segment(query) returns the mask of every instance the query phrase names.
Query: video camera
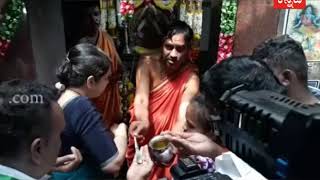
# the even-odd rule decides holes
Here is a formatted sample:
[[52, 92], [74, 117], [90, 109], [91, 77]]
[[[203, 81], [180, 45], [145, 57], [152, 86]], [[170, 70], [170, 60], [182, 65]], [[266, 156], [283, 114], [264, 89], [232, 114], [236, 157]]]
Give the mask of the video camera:
[[226, 92], [220, 99], [224, 106], [219, 129], [221, 130], [221, 139], [224, 145], [262, 174], [269, 179], [313, 179], [318, 176], [316, 164], [320, 162], [320, 143], [318, 138], [320, 134], [320, 105], [306, 105], [295, 101], [285, 96], [267, 90], [255, 91], [237, 90], [237, 87]]
[[[264, 90], [258, 91], [250, 91], [243, 90], [242, 85], [226, 92], [220, 99], [222, 107], [221, 120], [217, 123], [223, 145], [236, 154], [268, 179], [317, 179], [318, 175], [318, 167], [316, 164], [320, 162], [320, 143], [318, 137], [320, 137], [320, 105], [306, 105], [295, 101], [285, 96], [269, 91]], [[193, 179], [200, 179], [206, 173], [190, 168], [186, 168], [184, 164], [193, 164], [187, 161], [180, 160], [174, 173], [172, 167], [171, 171], [176, 177], [175, 179], [191, 179], [191, 175], [187, 178], [183, 178], [182, 174], [191, 174]], [[215, 177], [205, 179], [220, 179]], [[206, 176], [209, 175], [213, 173], [207, 173]], [[197, 173], [192, 172], [197, 171]]]

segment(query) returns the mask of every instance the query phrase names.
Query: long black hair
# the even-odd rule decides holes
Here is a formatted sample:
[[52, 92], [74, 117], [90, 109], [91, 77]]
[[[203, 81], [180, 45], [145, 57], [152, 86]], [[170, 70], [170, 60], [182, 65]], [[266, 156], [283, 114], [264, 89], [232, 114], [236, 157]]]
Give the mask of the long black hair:
[[178, 20], [178, 21], [173, 22], [168, 29], [168, 31], [166, 35], [163, 40], [164, 42], [167, 39], [171, 39], [174, 35], [182, 33], [184, 36], [185, 44], [189, 47], [191, 47], [192, 41], [194, 34], [194, 33], [192, 29], [186, 22]]

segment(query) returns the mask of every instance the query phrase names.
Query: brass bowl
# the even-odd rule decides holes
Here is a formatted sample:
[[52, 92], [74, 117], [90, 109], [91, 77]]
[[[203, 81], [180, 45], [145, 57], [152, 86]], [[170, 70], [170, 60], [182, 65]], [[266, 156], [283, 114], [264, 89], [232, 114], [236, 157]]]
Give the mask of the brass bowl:
[[158, 166], [169, 166], [173, 162], [175, 155], [173, 152], [173, 147], [169, 140], [164, 137], [165, 136], [157, 135], [159, 136], [154, 136], [149, 142], [148, 146], [151, 158]]

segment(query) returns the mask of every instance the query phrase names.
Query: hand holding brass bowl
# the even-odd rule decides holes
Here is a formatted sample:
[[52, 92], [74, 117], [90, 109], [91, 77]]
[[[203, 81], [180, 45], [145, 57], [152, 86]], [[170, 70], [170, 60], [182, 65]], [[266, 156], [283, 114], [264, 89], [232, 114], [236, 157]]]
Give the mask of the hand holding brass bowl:
[[154, 137], [150, 140], [150, 141], [148, 145], [151, 158], [155, 163], [156, 164], [160, 166], [169, 166], [172, 162], [174, 159], [175, 154], [173, 153], [173, 149], [172, 144], [169, 142], [170, 141], [163, 136], [159, 135]]

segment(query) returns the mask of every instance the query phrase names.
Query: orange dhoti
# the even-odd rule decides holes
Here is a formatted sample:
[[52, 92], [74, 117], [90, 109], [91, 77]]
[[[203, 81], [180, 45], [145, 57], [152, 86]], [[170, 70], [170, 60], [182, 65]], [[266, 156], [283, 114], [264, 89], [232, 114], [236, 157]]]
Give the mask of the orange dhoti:
[[98, 98], [92, 99], [97, 108], [99, 112], [101, 112], [103, 117], [105, 126], [109, 127], [120, 120], [121, 116], [120, 111], [120, 95], [118, 83], [118, 80], [120, 80], [121, 68], [121, 61], [119, 56], [117, 52], [112, 38], [105, 32], [100, 30], [99, 33], [99, 37], [97, 43], [97, 47], [101, 49], [109, 58], [111, 62], [111, 78], [109, 79], [109, 83], [102, 94]]
[[[192, 67], [187, 67], [184, 71], [179, 74], [173, 79], [168, 79], [152, 90], [151, 91], [149, 97], [149, 113], [150, 129], [143, 142], [140, 144], [141, 146], [147, 144], [152, 137], [159, 134], [164, 131], [168, 131], [172, 130], [176, 123], [178, 119], [179, 109], [182, 96], [187, 82], [189, 78], [195, 69]], [[165, 177], [171, 180], [170, 168], [175, 162], [169, 167], [161, 167], [155, 166], [153, 170], [149, 179], [156, 180]], [[129, 141], [128, 148], [126, 156], [129, 164], [132, 162], [134, 155], [135, 151], [134, 146], [134, 140], [130, 135]], [[134, 105], [130, 109], [131, 118], [130, 123], [136, 120], [134, 113]]]

